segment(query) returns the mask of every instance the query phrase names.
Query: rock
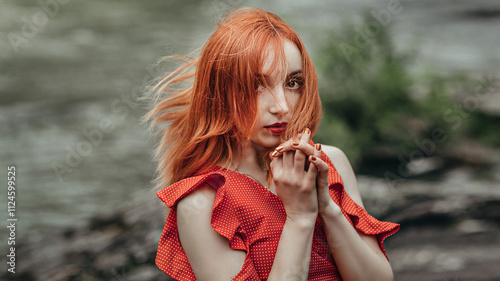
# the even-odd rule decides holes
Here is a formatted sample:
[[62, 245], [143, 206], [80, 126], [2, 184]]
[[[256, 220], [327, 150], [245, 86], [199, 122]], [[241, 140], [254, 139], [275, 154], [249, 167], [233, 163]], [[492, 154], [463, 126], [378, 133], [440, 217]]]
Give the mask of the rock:
[[0, 276], [1, 280], [61, 281], [66, 280], [127, 280], [140, 281], [173, 280], [155, 266], [154, 261], [156, 254], [157, 243], [164, 223], [164, 207], [152, 191], [140, 191], [133, 195], [132, 200], [120, 206], [112, 212], [91, 219], [84, 225], [61, 229], [56, 229], [49, 233], [45, 233], [39, 236], [21, 240], [17, 248], [18, 252], [17, 274], [3, 272]]
[[422, 158], [410, 161], [407, 166], [409, 173], [413, 176], [415, 176], [423, 174], [441, 169], [444, 165], [444, 161], [442, 158], [438, 157], [428, 157], [426, 158]]
[[456, 225], [456, 230], [464, 234], [468, 234], [483, 233], [489, 231], [495, 230], [495, 226], [483, 220], [468, 219], [463, 221], [462, 221]]
[[[424, 280], [432, 281], [455, 280], [500, 280], [500, 238], [497, 234], [500, 230], [500, 181], [493, 179], [486, 181], [476, 178], [474, 170], [462, 167], [448, 172], [438, 181], [427, 181], [408, 179], [400, 183], [390, 192], [371, 192], [370, 197], [378, 196], [383, 198], [370, 198], [365, 204], [367, 209], [378, 209], [371, 203], [386, 202], [392, 207], [383, 207], [385, 211], [379, 214], [381, 219], [401, 223], [401, 230], [386, 240], [385, 244], [395, 275], [395, 280]], [[360, 189], [363, 197], [365, 188], [370, 190], [370, 186], [361, 186], [367, 179], [361, 181]], [[390, 202], [384, 201], [386, 196], [399, 200]], [[375, 190], [383, 190], [379, 187]]]

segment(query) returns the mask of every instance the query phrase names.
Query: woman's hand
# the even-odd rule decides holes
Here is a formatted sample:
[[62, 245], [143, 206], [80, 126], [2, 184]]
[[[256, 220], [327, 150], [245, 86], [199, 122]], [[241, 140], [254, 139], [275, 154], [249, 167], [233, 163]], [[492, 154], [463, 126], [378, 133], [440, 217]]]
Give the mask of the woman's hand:
[[[318, 214], [318, 205], [316, 183], [318, 171], [315, 165], [311, 163], [305, 170], [306, 161], [308, 156], [301, 150], [288, 150], [280, 152], [279, 156], [274, 153], [272, 154], [271, 169], [276, 189], [276, 193], [283, 203], [287, 217], [295, 221], [306, 221], [314, 224]], [[301, 134], [300, 142], [305, 143], [309, 142], [310, 134]]]
[[329, 169], [328, 165], [321, 158], [322, 152], [321, 148], [321, 144], [317, 143], [314, 150], [313, 154], [309, 157], [309, 161], [318, 169], [318, 173], [316, 181], [317, 186], [318, 198], [318, 213], [320, 217], [331, 213], [337, 214], [341, 212], [339, 206], [334, 202], [330, 196], [329, 191], [329, 180], [328, 175]]
[[300, 141], [289, 140], [276, 148], [275, 152], [272, 153], [271, 157], [279, 157], [285, 153], [292, 151], [300, 151], [307, 156], [308, 160], [304, 167], [314, 165], [317, 171], [316, 182], [318, 208], [318, 214], [321, 216], [325, 215], [329, 212], [340, 213], [340, 209], [336, 203], [331, 198], [329, 194], [329, 184], [328, 175], [329, 167], [321, 158], [322, 153], [321, 144], [318, 143], [313, 146], [309, 143], [310, 139], [310, 130], [306, 129], [302, 134], [299, 134]]

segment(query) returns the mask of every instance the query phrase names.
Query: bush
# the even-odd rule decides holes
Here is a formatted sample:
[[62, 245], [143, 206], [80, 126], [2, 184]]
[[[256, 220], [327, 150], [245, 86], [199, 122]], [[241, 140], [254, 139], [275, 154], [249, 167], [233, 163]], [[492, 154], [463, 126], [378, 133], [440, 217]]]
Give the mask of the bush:
[[[460, 74], [445, 75], [430, 71], [419, 74], [411, 73], [410, 67], [416, 56], [415, 52], [397, 53], [386, 29], [382, 27], [376, 37], [371, 37], [367, 44], [360, 45], [355, 39], [363, 28], [358, 28], [353, 24], [345, 24], [340, 31], [326, 32], [330, 37], [314, 58], [318, 70], [320, 94], [322, 98], [325, 113], [315, 140], [321, 142], [334, 145], [344, 150], [355, 167], [361, 166], [368, 160], [388, 158], [396, 159], [398, 155], [407, 155], [417, 148], [416, 141], [430, 138], [434, 129], [439, 128], [446, 132], [447, 140], [446, 145], [456, 143], [461, 137], [476, 138], [490, 144], [498, 146], [500, 137], [497, 129], [498, 119], [478, 112], [471, 112], [471, 118], [462, 118], [466, 126], [458, 127], [443, 114], [457, 106], [456, 98], [460, 92], [468, 92], [472, 82], [466, 75]], [[372, 19], [367, 15], [362, 26]]]

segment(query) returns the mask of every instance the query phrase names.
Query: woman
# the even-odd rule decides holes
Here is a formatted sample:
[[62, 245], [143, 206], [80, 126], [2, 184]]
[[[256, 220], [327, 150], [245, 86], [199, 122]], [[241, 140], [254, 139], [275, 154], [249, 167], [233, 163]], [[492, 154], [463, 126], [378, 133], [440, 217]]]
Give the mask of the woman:
[[[162, 188], [157, 194], [170, 209], [159, 244], [156, 265], [175, 280], [392, 280], [392, 271], [382, 244], [384, 239], [399, 229], [397, 224], [379, 221], [367, 214], [364, 208], [353, 171], [344, 153], [338, 148], [313, 143], [311, 139], [316, 132], [321, 115], [321, 104], [317, 89], [317, 79], [314, 67], [298, 35], [276, 15], [256, 8], [242, 8], [229, 13], [220, 23], [203, 48], [199, 58], [176, 57], [185, 61], [184, 65], [157, 83], [152, 92], [157, 93], [155, 106], [145, 118], [154, 120], [152, 124], [169, 123], [168, 128], [160, 131], [162, 138], [156, 150], [158, 165], [157, 184]], [[189, 86], [183, 89], [175, 85], [185, 83]]]

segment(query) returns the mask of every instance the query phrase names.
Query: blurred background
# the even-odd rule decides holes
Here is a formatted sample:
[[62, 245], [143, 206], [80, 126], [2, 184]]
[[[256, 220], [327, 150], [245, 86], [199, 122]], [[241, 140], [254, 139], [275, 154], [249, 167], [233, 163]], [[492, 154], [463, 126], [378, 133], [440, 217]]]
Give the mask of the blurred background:
[[[377, 218], [401, 223], [401, 231], [386, 240], [385, 245], [397, 280], [500, 280], [500, 133], [500, 2], [492, 0], [420, 0], [295, 1], [191, 0], [184, 1], [76, 0], [19, 1], [0, 0], [0, 150], [2, 169], [0, 180], [6, 186], [8, 165], [16, 166], [16, 274], [11, 274], [5, 269], [9, 232], [5, 226], [0, 228], [2, 280], [169, 280], [153, 263], [164, 220], [164, 208], [151, 189], [154, 167], [150, 156], [155, 142], [139, 119], [146, 111], [146, 105], [137, 99], [144, 84], [173, 66], [155, 64], [161, 56], [190, 53], [202, 45], [214, 29], [218, 17], [230, 10], [243, 6], [258, 7], [277, 14], [295, 29], [303, 39], [317, 69], [325, 114], [315, 141], [336, 146], [344, 150], [354, 167], [366, 207]], [[7, 225], [7, 188], [0, 197], [0, 219]]]

